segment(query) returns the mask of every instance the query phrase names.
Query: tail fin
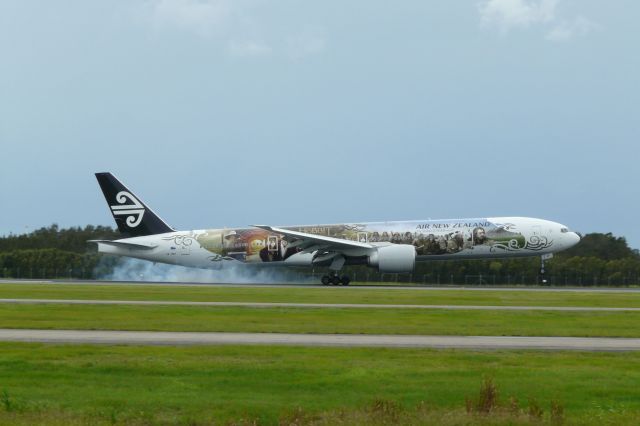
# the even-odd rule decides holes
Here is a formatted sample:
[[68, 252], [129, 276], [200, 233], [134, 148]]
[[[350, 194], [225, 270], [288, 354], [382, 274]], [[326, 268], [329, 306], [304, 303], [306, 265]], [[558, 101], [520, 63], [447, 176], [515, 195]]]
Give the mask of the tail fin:
[[124, 235], [128, 237], [133, 237], [165, 233], [174, 231], [136, 196], [130, 191], [116, 178], [110, 173], [96, 173], [96, 177], [109, 206], [119, 230]]

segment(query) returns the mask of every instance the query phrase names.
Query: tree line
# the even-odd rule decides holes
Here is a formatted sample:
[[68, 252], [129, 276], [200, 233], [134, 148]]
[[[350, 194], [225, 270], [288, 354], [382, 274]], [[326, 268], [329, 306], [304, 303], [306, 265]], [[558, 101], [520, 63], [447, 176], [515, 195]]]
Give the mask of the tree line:
[[101, 255], [86, 242], [90, 240], [106, 239], [111, 240], [120, 238], [119, 232], [110, 227], [89, 225], [82, 227], [59, 228], [56, 223], [48, 227], [43, 227], [32, 232], [18, 235], [12, 234], [0, 237], [0, 276], [10, 278], [84, 278], [89, 279], [108, 272], [117, 263], [117, 259]]
[[[516, 285], [539, 284], [581, 286], [604, 285], [640, 285], [640, 252], [629, 247], [625, 238], [615, 236], [610, 233], [592, 233], [584, 236], [580, 243], [568, 250], [559, 253], [545, 263], [545, 270], [542, 274], [540, 257], [512, 259], [438, 261], [417, 263], [413, 274], [381, 274], [367, 267], [347, 267], [344, 272], [353, 276], [358, 281], [408, 281], [427, 284], [455, 284], [482, 285], [505, 284]], [[120, 238], [118, 231], [110, 227], [89, 225], [85, 227], [60, 228], [54, 224], [28, 233], [0, 237], [0, 276], [8, 278], [98, 278], [108, 275], [119, 262], [119, 258], [98, 253], [87, 241], [91, 240]], [[299, 271], [301, 275], [309, 272]]]
[[428, 284], [458, 284], [481, 285], [506, 284], [515, 285], [565, 285], [569, 286], [620, 285], [640, 285], [640, 254], [638, 250], [630, 248], [625, 238], [615, 236], [610, 233], [591, 233], [585, 235], [579, 243], [570, 249], [554, 254], [553, 258], [544, 262], [544, 272], [542, 272], [542, 262], [540, 257], [533, 257], [510, 259], [436, 261], [416, 263], [416, 268], [413, 274], [403, 274], [398, 277], [393, 274], [374, 274], [361, 267], [349, 268], [349, 272], [373, 281], [409, 281]]

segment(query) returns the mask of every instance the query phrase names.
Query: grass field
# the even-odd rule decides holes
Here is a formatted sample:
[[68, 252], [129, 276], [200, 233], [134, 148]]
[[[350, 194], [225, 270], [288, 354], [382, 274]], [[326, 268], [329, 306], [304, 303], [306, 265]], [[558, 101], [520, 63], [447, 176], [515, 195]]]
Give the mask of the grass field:
[[[546, 352], [260, 346], [179, 347], [63, 345], [0, 343], [0, 424], [321, 424], [539, 424], [540, 407], [543, 422], [578, 424], [640, 424], [640, 353]], [[180, 306], [0, 304], [0, 328], [23, 328], [330, 333], [589, 336], [616, 336], [639, 337], [640, 312], [589, 312], [310, 308], [261, 308]], [[528, 291], [396, 290], [349, 288], [303, 288], [116, 285], [0, 284], [0, 298], [345, 303], [630, 307], [640, 307], [640, 293], [584, 293]], [[499, 389], [499, 408], [486, 415], [468, 413], [466, 400], [475, 398], [484, 377], [492, 377]], [[556, 407], [551, 419], [551, 404]]]
[[[308, 333], [478, 335], [609, 337], [640, 337], [640, 312], [507, 311], [320, 308], [260, 308], [238, 307], [99, 305], [34, 305], [0, 304], [0, 328], [90, 329], [115, 330], [271, 332]], [[249, 287], [127, 285], [0, 284], [0, 298], [40, 298], [63, 299], [219, 301], [349, 303], [482, 305], [640, 307], [640, 293], [590, 293], [527, 291], [417, 290], [347, 288]]]
[[505, 352], [478, 352], [443, 350], [256, 347], [122, 347], [25, 344], [0, 344], [0, 392], [0, 422], [37, 421], [128, 423], [191, 423], [248, 419], [270, 424], [293, 415], [298, 407], [308, 416], [339, 411], [366, 410], [375, 401], [385, 401], [412, 413], [417, 405], [427, 412], [421, 417], [464, 423], [474, 420], [465, 410], [465, 398], [475, 397], [483, 377], [492, 377], [499, 387], [500, 399], [505, 403], [513, 396], [525, 411], [530, 399], [535, 399], [548, 416], [552, 399], [563, 406], [567, 420], [580, 423], [617, 424], [640, 419], [640, 354]]
[[492, 290], [479, 291], [471, 290], [448, 290], [430, 289], [426, 290], [375, 288], [339, 287], [327, 287], [309, 286], [309, 288], [293, 287], [241, 287], [170, 285], [143, 285], [39, 284], [14, 284], [0, 283], [0, 298], [41, 298], [74, 299], [131, 300], [213, 301], [270, 302], [402, 304], [430, 304], [516, 306], [574, 306], [597, 307], [640, 307], [640, 292], [622, 293], [608, 292], [524, 291]]
[[549, 336], [604, 337], [640, 337], [640, 312], [584, 312], [516, 311], [439, 310], [388, 309], [262, 308], [230, 307], [166, 306], [104, 305], [40, 305], [0, 304], [0, 328], [75, 329], [120, 330], [256, 332], [372, 334]]

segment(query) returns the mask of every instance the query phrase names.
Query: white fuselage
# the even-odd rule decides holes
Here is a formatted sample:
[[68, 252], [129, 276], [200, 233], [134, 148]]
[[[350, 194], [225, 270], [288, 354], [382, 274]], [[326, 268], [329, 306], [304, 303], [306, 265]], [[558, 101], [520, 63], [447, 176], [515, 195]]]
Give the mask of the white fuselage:
[[[342, 252], [348, 264], [362, 264], [363, 260], [372, 256], [372, 252], [383, 246], [399, 245], [415, 247], [415, 260], [422, 261], [440, 259], [471, 259], [538, 256], [556, 252], [569, 248], [580, 240], [579, 235], [568, 230], [566, 226], [548, 220], [520, 217], [462, 219], [359, 223], [281, 227], [287, 230], [330, 238], [365, 243], [368, 247], [347, 249]], [[273, 266], [300, 266], [323, 265], [322, 246], [302, 250], [294, 248], [289, 239], [278, 233], [256, 228], [236, 228], [181, 231], [123, 239], [110, 242], [98, 242], [98, 252], [115, 255], [132, 257], [151, 261], [197, 268], [220, 268], [229, 263], [238, 264]]]

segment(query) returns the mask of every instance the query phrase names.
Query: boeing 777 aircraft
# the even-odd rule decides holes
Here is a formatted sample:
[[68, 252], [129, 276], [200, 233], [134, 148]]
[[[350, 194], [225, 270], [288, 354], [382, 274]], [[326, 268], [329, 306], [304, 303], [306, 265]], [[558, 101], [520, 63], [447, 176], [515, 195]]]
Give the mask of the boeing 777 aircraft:
[[503, 217], [441, 220], [426, 220], [291, 226], [276, 227], [264, 225], [256, 225], [246, 228], [177, 231], [169, 226], [135, 195], [110, 173], [97, 173], [96, 177], [123, 238], [116, 240], [92, 240], [98, 244], [98, 252], [196, 268], [223, 268], [227, 265], [236, 264], [271, 266], [292, 266], [327, 267], [331, 273], [322, 277], [322, 285], [349, 285], [350, 277], [338, 274], [344, 265], [366, 265], [384, 273], [409, 273], [414, 270], [415, 262], [442, 259], [477, 259], [532, 256], [544, 256], [569, 248], [579, 242], [580, 236], [563, 225], [547, 220], [522, 217]]

